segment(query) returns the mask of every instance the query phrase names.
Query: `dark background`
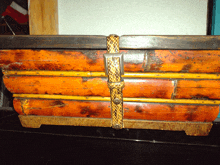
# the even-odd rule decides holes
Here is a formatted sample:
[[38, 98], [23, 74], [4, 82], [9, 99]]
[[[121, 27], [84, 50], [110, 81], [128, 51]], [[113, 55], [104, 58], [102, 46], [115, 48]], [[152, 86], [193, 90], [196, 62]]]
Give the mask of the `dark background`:
[[16, 112], [10, 111], [0, 111], [5, 114], [0, 119], [0, 165], [9, 164], [43, 164], [47, 165], [58, 164], [155, 164], [219, 164], [219, 150], [220, 124], [215, 121], [209, 136], [203, 137], [196, 137], [186, 136], [184, 132], [180, 132], [153, 130], [147, 130], [127, 129], [117, 130], [110, 128], [81, 127], [61, 126], [42, 126], [39, 129], [23, 128], [20, 123]]

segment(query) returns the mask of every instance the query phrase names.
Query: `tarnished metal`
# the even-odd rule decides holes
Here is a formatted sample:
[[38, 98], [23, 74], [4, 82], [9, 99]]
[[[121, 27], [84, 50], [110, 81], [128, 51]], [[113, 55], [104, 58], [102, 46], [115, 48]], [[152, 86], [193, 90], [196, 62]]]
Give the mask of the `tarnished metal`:
[[123, 75], [124, 75], [124, 59], [123, 54], [117, 54], [119, 53], [115, 54], [117, 53], [112, 54], [114, 53], [110, 54], [104, 54], [104, 60], [105, 70], [105, 74], [108, 75], [109, 74], [108, 71], [108, 66], [107, 68], [108, 64], [108, 59], [107, 61], [108, 58], [117, 57], [119, 58], [119, 62], [120, 66], [119, 65], [120, 69], [120, 74]]

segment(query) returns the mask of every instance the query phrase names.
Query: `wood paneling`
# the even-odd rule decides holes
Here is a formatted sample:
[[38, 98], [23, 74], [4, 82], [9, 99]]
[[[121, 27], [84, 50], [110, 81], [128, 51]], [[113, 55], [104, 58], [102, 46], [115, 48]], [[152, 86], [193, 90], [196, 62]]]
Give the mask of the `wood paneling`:
[[[88, 96], [110, 96], [109, 89], [107, 85], [107, 78], [103, 78], [71, 77], [55, 77], [33, 76], [4, 76], [4, 82], [6, 87], [9, 91], [13, 93], [24, 94], [54, 94], [67, 95]], [[169, 80], [161, 79], [156, 80], [152, 79], [129, 79], [125, 78], [125, 86], [123, 92], [123, 97], [137, 97], [160, 98], [171, 98], [172, 94], [174, 90], [174, 85], [173, 81]]]
[[203, 100], [210, 99], [220, 99], [220, 81], [218, 80], [201, 80], [197, 81], [193, 80], [180, 80], [179, 82], [178, 80], [176, 94], [175, 98], [182, 99], [205, 99]]
[[[23, 99], [15, 98], [14, 101], [14, 105], [15, 109], [19, 114], [24, 115], [30, 115], [53, 116], [59, 116], [80, 117], [103, 118], [111, 118], [110, 102], [85, 101], [58, 100], [27, 99]], [[210, 122], [214, 120], [217, 116], [219, 111], [219, 105], [213, 106], [185, 105], [163, 104], [137, 103], [124, 102], [124, 119], [133, 119], [154, 120], [177, 121], [189, 121]]]
[[145, 66], [145, 71], [150, 72], [170, 72], [191, 73], [219, 73], [220, 71], [220, 53], [219, 51], [209, 50], [191, 50], [187, 51], [183, 50], [157, 50], [153, 51], [153, 50], [148, 52], [148, 63], [146, 67]]
[[[187, 50], [189, 51], [181, 50], [154, 50], [149, 51], [143, 50], [122, 50], [119, 52], [124, 54], [124, 70], [127, 72], [167, 72], [190, 73], [220, 73], [220, 52], [215, 50]], [[36, 50], [0, 50], [0, 65], [3, 69], [8, 70], [36, 70], [69, 71], [104, 71], [104, 62], [103, 55], [108, 52], [101, 50]]]
[[[171, 99], [153, 98], [133, 98], [123, 97], [123, 101], [126, 102], [137, 102], [148, 103], [152, 103], [177, 104], [181, 104], [188, 105], [186, 104], [193, 105], [218, 105], [220, 104], [220, 100], [201, 100], [195, 99]], [[83, 96], [57, 95], [39, 94], [13, 94], [13, 97], [21, 98], [38, 99], [43, 99], [68, 100], [91, 101], [110, 101], [110, 97], [96, 96]]]
[[[67, 71], [71, 70], [76, 71], [104, 71], [104, 62], [103, 55], [108, 51], [96, 50], [64, 50], [60, 51], [42, 50], [0, 50], [0, 65], [3, 69], [8, 70], [54, 70]], [[133, 71], [131, 72], [139, 71], [143, 71], [144, 56], [145, 52], [143, 51], [127, 51], [123, 50], [119, 53], [125, 53], [124, 62], [125, 68], [124, 66], [125, 71]]]
[[55, 35], [59, 34], [58, 27], [58, 4], [57, 0], [30, 0], [29, 3], [29, 23], [30, 35]]

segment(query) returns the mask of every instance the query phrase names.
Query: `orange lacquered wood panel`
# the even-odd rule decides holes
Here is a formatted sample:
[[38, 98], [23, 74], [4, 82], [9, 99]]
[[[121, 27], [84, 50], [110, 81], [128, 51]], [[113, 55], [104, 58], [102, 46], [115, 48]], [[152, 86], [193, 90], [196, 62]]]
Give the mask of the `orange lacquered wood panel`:
[[148, 60], [148, 64], [150, 64], [146, 67], [145, 71], [166, 72], [170, 72], [201, 73], [219, 73], [220, 71], [220, 51], [216, 50], [189, 50], [191, 51], [183, 50], [157, 50], [153, 51], [149, 52]]
[[[76, 77], [55, 77], [33, 76], [4, 76], [4, 82], [6, 87], [10, 92], [20, 94], [57, 94], [66, 95], [89, 96], [110, 96], [109, 89], [107, 85], [107, 78], [98, 78]], [[174, 90], [174, 82], [170, 80], [162, 79], [131, 79], [125, 78], [125, 87], [123, 91], [123, 97], [139, 97], [160, 98], [171, 98], [172, 94]]]
[[[30, 99], [24, 99], [14, 98], [14, 107], [16, 111], [20, 114], [31, 115], [54, 116], [82, 117], [107, 118], [111, 118], [110, 102], [84, 101], [78, 101], [56, 100], [52, 100]], [[124, 102], [124, 119], [133, 119], [154, 120], [177, 121], [190, 121], [209, 122], [215, 120], [218, 114], [219, 110], [219, 106], [209, 106], [187, 105], [183, 105], [161, 104], [139, 103]]]
[[[171, 72], [194, 73], [220, 73], [219, 65], [220, 67], [220, 55], [219, 51], [215, 50], [149, 50], [121, 50], [120, 52], [124, 54], [124, 70], [127, 72]], [[103, 53], [104, 54], [108, 52], [101, 50], [66, 50], [62, 51], [58, 50], [0, 50], [0, 67], [6, 70], [55, 70], [66, 71], [70, 70], [75, 71], [104, 71]]]
[[[103, 55], [108, 51], [96, 50], [66, 50], [62, 51], [56, 50], [0, 50], [0, 67], [6, 70], [55, 70], [66, 71], [70, 70], [75, 71], [104, 71], [104, 62]], [[125, 53], [126, 55], [124, 58], [124, 70], [132, 72], [142, 71], [144, 70], [143, 66], [144, 58], [144, 51], [136, 51], [128, 50], [130, 51], [121, 50], [120, 53]]]
[[178, 80], [177, 86], [175, 98], [182, 99], [220, 99], [220, 80], [184, 80], [180, 80], [179, 82]]

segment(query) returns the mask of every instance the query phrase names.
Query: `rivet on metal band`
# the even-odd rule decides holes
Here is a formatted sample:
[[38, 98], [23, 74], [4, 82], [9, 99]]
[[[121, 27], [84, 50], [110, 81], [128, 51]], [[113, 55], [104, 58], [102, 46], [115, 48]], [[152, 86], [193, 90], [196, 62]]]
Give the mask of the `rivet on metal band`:
[[112, 128], [119, 129], [123, 128], [123, 97], [122, 90], [124, 86], [124, 82], [122, 78], [120, 76], [124, 74], [123, 55], [124, 54], [119, 54], [119, 37], [115, 35], [110, 35], [107, 39], [107, 48], [108, 54], [104, 54], [105, 73], [108, 75], [108, 86], [110, 90], [111, 104]]

